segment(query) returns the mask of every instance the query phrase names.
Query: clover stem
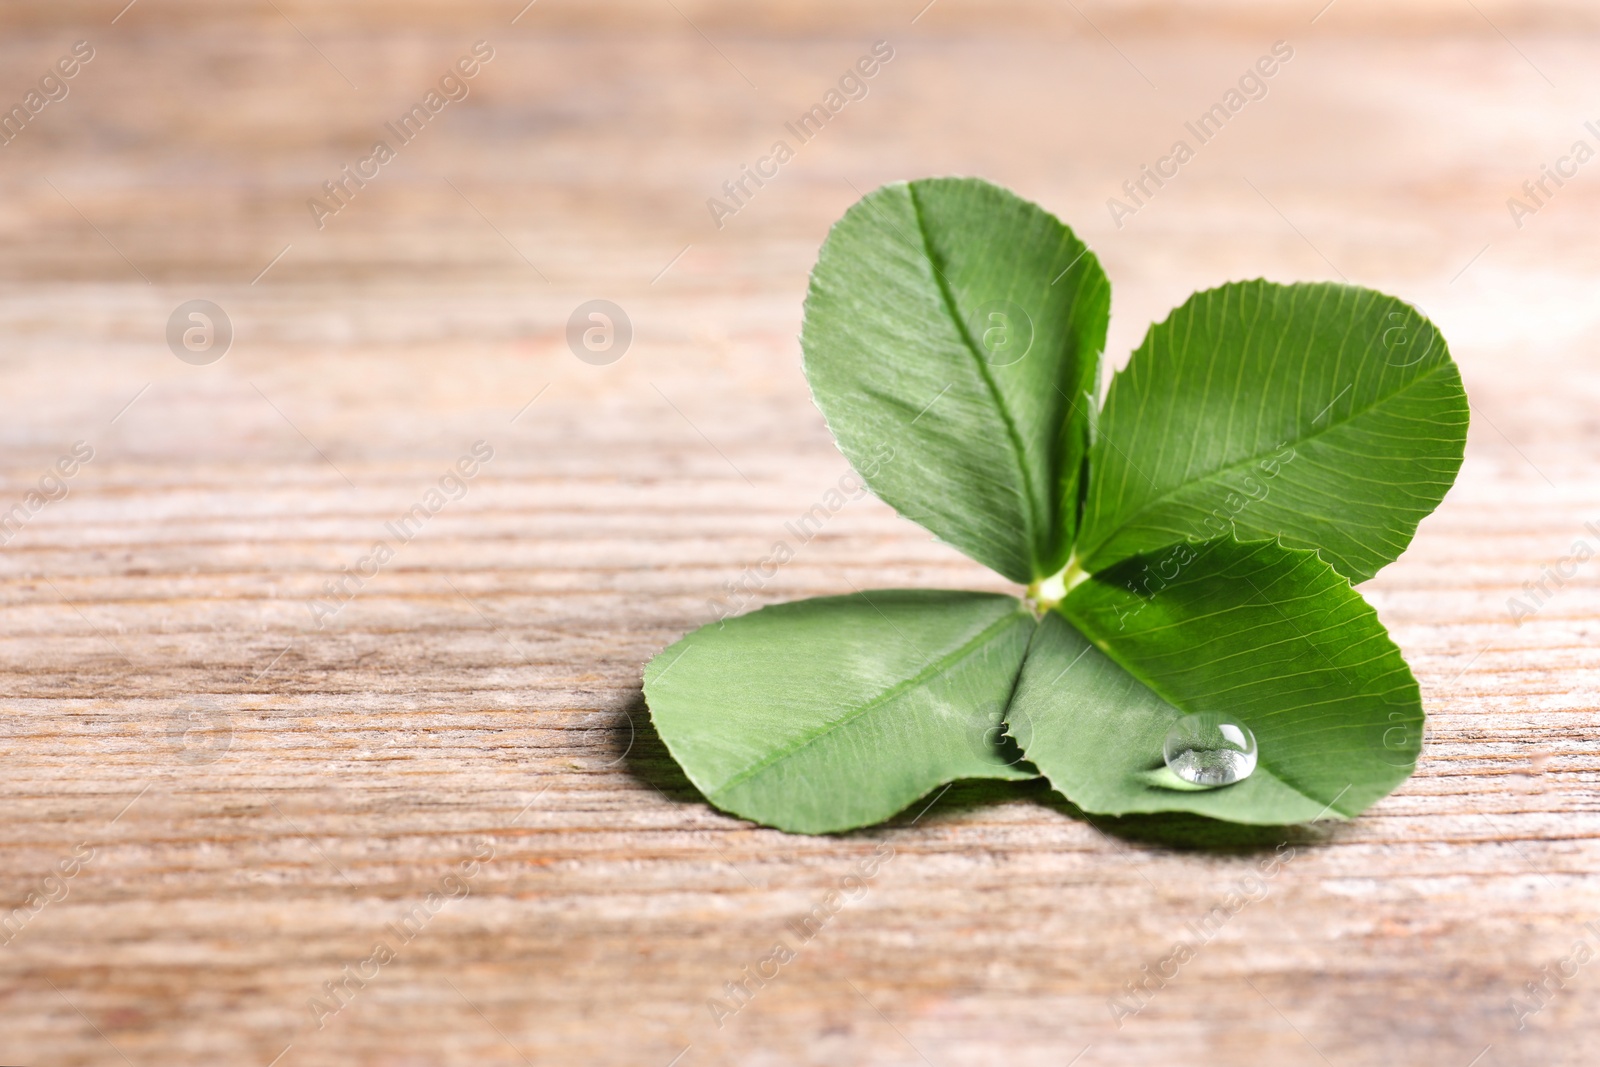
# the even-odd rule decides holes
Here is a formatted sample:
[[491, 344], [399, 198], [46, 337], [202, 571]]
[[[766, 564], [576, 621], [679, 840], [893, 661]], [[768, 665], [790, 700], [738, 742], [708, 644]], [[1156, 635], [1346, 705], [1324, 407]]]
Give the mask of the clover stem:
[[1082, 567], [1075, 553], [1062, 570], [1051, 576], [1036, 580], [1028, 586], [1027, 595], [1041, 615], [1055, 607], [1074, 587], [1090, 577], [1090, 573]]

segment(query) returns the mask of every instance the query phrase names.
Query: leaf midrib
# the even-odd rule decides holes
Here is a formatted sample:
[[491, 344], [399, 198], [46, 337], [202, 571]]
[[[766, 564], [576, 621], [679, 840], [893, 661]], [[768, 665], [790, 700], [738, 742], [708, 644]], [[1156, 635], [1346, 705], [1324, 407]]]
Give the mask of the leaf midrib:
[[936, 660], [930, 660], [916, 674], [891, 686], [846, 715], [825, 724], [786, 749], [773, 752], [735, 774], [714, 789], [710, 795], [719, 797], [776, 764], [793, 757], [802, 750], [882, 706], [892, 703], [905, 693], [920, 687], [931, 678], [938, 676], [992, 641], [995, 636], [1027, 613], [1019, 607], [1005, 613], [965, 643]]
[[[1143, 503], [1090, 548], [1081, 551], [1084, 558], [1091, 558], [1137, 520], [1186, 490], [1255, 463], [1275, 450], [1260, 451], [1214, 469], [1197, 478], [1179, 483]], [[1404, 395], [1415, 387], [1430, 380], [1437, 375], [1454, 368], [1452, 363], [1444, 361], [1435, 365], [1433, 369], [1411, 380], [1399, 389], [1380, 398], [1370, 405], [1338, 421], [1330, 421], [1326, 427], [1284, 443], [1296, 447], [1310, 443], [1367, 416], [1383, 405]], [[1110, 442], [1102, 427], [1101, 439]], [[1120, 446], [1115, 446], [1120, 453], [1127, 454]]]
[[957, 307], [947, 279], [934, 252], [914, 182], [908, 183], [907, 189], [925, 256], [931, 268], [944, 305], [991, 396], [1004, 424], [1022, 482], [1022, 494], [1028, 529], [1028, 559], [1031, 577], [1040, 578], [1039, 548], [1040, 525], [1038, 504], [1034, 496], [1034, 479], [1017, 426], [992, 375], [988, 364], [977, 347]]

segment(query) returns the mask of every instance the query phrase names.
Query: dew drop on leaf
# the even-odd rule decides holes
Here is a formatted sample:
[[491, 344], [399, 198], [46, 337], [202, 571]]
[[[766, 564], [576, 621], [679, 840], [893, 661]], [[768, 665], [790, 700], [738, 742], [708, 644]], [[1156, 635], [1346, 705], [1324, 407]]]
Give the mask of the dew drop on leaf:
[[1257, 765], [1257, 744], [1252, 731], [1242, 723], [1216, 712], [1185, 715], [1176, 721], [1164, 738], [1163, 753], [1166, 764], [1179, 778], [1192, 784], [1207, 787], [1218, 787], [1233, 784], [1250, 776]]

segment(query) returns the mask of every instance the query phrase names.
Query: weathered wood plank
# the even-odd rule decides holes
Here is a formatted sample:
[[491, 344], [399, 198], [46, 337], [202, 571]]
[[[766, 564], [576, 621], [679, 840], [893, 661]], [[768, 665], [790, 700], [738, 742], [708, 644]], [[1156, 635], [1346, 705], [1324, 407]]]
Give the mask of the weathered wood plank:
[[[146, 0], [109, 23], [119, 4], [13, 4], [0, 13], [0, 103], [19, 98], [73, 40], [91, 39], [98, 55], [0, 156], [0, 512], [80, 440], [95, 457], [0, 550], [0, 916], [27, 912], [0, 946], [0, 1062], [43, 1063], [1015, 1064], [1580, 1064], [1600, 1042], [1592, 966], [1579, 970], [1519, 1032], [1510, 1002], [1584, 940], [1600, 949], [1600, 751], [1600, 560], [1585, 562], [1520, 626], [1506, 603], [1581, 540], [1600, 550], [1600, 377], [1594, 366], [1594, 175], [1583, 171], [1518, 229], [1504, 201], [1584, 133], [1596, 79], [1590, 6], [1451, 4], [1317, 4], [1068, 6], [921, 4], [680, 5], [539, 3], [511, 26], [518, 4], [206, 5]], [[1116, 288], [1114, 355], [1194, 288], [1238, 276], [1349, 278], [1414, 297], [1445, 326], [1472, 392], [1476, 415], [1462, 482], [1405, 557], [1366, 588], [1422, 679], [1433, 731], [1417, 777], [1359, 821], [1291, 833], [1292, 857], [1255, 882], [1278, 837], [1211, 849], [1175, 848], [1151, 823], [1090, 823], [1041, 787], [957, 786], [918, 820], [837, 838], [790, 837], [726, 818], [701, 802], [650, 731], [637, 689], [642, 662], [693, 625], [845, 474], [798, 371], [799, 303], [816, 244], [856, 192], [893, 177], [973, 171], [1013, 185], [1071, 221], [1100, 253]], [[868, 498], [849, 502], [748, 603], [872, 586], [1007, 587]], [[1104, 203], [1278, 37], [1297, 49], [1270, 91], [1120, 230]], [[305, 203], [478, 38], [497, 48], [471, 91], [319, 231]], [[704, 203], [879, 37], [897, 56], [859, 100], [719, 231]], [[496, 451], [467, 489], [330, 616], [310, 605], [479, 439]], [[179, 363], [162, 340], [171, 309], [198, 296], [223, 305], [237, 330], [233, 350], [209, 368]], [[589, 367], [565, 349], [566, 316], [596, 295], [622, 303], [637, 333], [620, 363]], [[1190, 962], [1119, 1028], [1110, 1005], [1241, 887], [1253, 900], [1214, 925]], [[792, 928], [882, 844], [894, 850], [870, 886], [803, 944]], [[708, 1007], [782, 938], [797, 954], [720, 1027]], [[382, 939], [398, 951], [319, 1028], [311, 1004]], [[405, 943], [386, 928], [410, 915], [422, 931]], [[468, 887], [421, 923], [416, 907]]]

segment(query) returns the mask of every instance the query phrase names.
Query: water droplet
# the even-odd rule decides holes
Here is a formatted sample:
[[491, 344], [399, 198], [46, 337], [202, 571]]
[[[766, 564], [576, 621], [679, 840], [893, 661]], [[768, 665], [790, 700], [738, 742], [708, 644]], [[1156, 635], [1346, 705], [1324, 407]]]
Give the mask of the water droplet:
[[1214, 787], [1229, 785], [1249, 777], [1257, 765], [1257, 745], [1252, 731], [1242, 723], [1218, 713], [1200, 713], [1182, 716], [1169, 730], [1164, 740], [1163, 753], [1166, 764], [1180, 778], [1195, 785]]

